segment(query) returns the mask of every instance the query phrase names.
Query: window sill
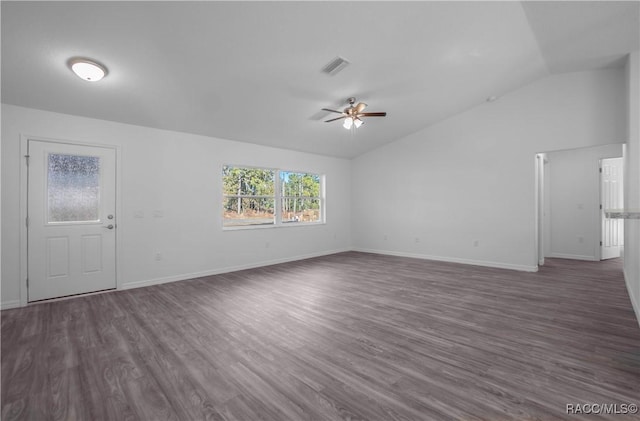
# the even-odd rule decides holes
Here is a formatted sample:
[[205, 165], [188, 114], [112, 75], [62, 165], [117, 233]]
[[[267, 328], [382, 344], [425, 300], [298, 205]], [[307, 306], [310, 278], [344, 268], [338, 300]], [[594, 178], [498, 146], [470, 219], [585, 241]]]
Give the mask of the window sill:
[[324, 225], [327, 223], [324, 221], [319, 221], [317, 222], [288, 222], [277, 224], [250, 225], [244, 226], [230, 226], [221, 228], [224, 231], [236, 231], [247, 230], [264, 229], [283, 228], [298, 227], [313, 226]]

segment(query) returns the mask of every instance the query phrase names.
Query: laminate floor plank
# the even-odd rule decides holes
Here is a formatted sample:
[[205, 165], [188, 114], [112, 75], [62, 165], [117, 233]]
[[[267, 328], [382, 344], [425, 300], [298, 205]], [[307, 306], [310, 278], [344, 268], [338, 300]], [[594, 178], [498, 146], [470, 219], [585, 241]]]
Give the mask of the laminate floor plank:
[[593, 263], [550, 258], [537, 274], [364, 253], [351, 252], [143, 288], [40, 303], [1, 312], [1, 420], [280, 420], [432, 420], [436, 421], [577, 420], [640, 420], [639, 414], [566, 414], [566, 404], [640, 404], [640, 330], [625, 288], [620, 259]]

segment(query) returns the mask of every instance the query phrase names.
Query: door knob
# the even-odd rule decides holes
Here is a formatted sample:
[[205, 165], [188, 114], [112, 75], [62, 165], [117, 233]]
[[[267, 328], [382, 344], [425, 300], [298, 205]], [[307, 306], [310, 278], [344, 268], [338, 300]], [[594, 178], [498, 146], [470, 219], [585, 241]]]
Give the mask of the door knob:
[[109, 229], [111, 229], [109, 230], [114, 229], [114, 225], [113, 224], [109, 224], [109, 225], [102, 227], [104, 228]]

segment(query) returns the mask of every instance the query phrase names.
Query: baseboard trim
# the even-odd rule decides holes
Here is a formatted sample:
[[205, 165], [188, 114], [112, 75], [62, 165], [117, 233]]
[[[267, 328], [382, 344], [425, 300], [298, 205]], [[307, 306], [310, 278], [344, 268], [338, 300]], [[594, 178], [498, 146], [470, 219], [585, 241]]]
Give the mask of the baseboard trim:
[[[290, 262], [302, 260], [350, 251], [354, 251], [387, 255], [422, 259], [496, 268], [530, 272], [534, 272], [538, 271], [538, 266], [519, 265], [506, 263], [450, 257], [427, 255], [383, 250], [360, 248], [342, 248], [278, 259], [268, 260], [242, 265], [224, 267], [207, 271], [195, 272], [159, 278], [126, 283], [121, 286], [120, 290], [124, 290], [144, 287], [214, 275]], [[13, 300], [0, 303], [0, 310], [22, 307], [19, 300]], [[636, 314], [640, 314], [636, 303], [634, 301], [634, 310], [636, 310]]]
[[554, 258], [571, 259], [575, 260], [592, 261], [598, 261], [600, 260], [593, 256], [581, 255], [568, 254], [551, 252], [548, 257]]
[[278, 259], [264, 261], [243, 265], [225, 267], [206, 271], [196, 272], [172, 276], [132, 282], [123, 284], [120, 289], [124, 290], [137, 288], [191, 279], [202, 277], [215, 275], [249, 269], [302, 260], [350, 251], [352, 248], [345, 248], [343, 249], [337, 249]]
[[0, 303], [0, 310], [4, 310], [21, 307], [21, 304], [20, 300], [13, 300], [9, 301], [5, 301]]
[[623, 274], [628, 294], [639, 326], [640, 328], [640, 304], [636, 298], [633, 294], [633, 290], [631, 286], [631, 282], [626, 270], [623, 270]]
[[522, 265], [498, 262], [451, 257], [427, 255], [401, 252], [384, 250], [360, 248], [353, 248], [353, 251], [355, 251], [403, 257], [416, 258], [420, 259], [472, 265], [479, 266], [512, 270], [530, 272], [538, 272], [538, 266]]

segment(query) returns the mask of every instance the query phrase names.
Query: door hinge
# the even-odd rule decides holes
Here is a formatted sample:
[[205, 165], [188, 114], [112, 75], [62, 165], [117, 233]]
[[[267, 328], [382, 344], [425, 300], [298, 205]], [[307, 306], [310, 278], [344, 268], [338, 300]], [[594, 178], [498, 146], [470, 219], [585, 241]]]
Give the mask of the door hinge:
[[25, 223], [27, 228], [29, 227], [29, 217], [26, 217], [25, 219]]
[[603, 209], [603, 205], [601, 203], [599, 206], [600, 209]]
[[600, 240], [600, 246], [604, 245], [603, 244], [602, 240], [601, 242]]
[[603, 172], [602, 168], [599, 168], [599, 172], [602, 173]]
[[30, 159], [30, 155], [25, 155], [26, 165], [29, 166]]
[[29, 286], [29, 280], [27, 277], [26, 281], [27, 289]]

